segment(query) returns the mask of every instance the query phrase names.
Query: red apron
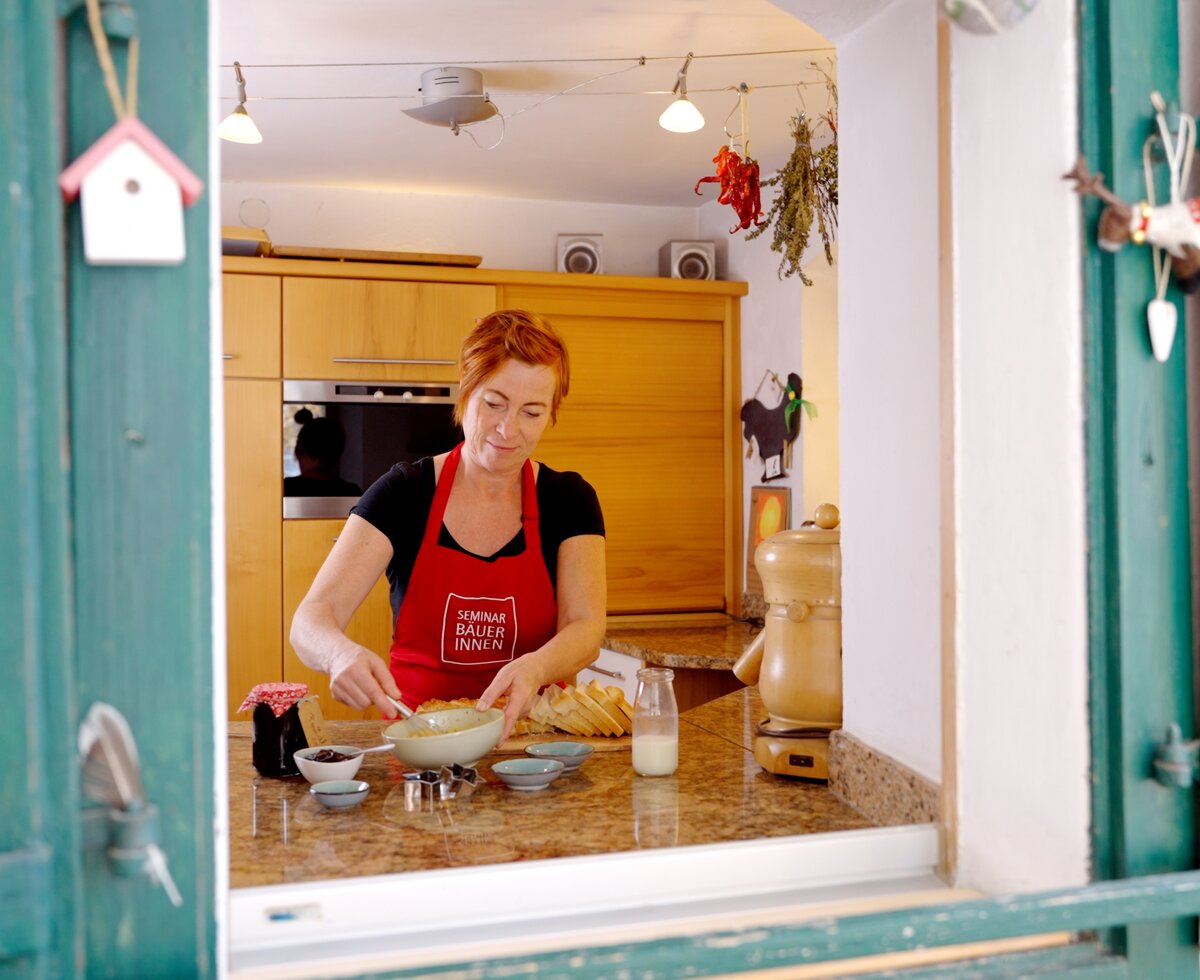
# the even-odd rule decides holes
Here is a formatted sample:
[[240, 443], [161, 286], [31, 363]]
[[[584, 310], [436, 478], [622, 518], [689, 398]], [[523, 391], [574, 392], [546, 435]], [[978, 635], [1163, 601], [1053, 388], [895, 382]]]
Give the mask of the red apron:
[[522, 522], [526, 549], [520, 554], [487, 560], [438, 544], [449, 495], [461, 456], [461, 444], [447, 456], [440, 475], [421, 544], [396, 621], [390, 653], [390, 668], [406, 704], [414, 708], [427, 699], [477, 698], [504, 664], [545, 644], [557, 631], [557, 607], [553, 588], [541, 549], [536, 484], [531, 463], [527, 459], [522, 470]]

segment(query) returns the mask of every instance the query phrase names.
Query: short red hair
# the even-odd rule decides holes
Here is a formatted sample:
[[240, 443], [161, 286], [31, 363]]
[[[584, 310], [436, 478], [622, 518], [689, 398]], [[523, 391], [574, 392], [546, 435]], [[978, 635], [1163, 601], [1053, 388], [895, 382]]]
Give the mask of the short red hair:
[[455, 422], [461, 424], [467, 402], [472, 394], [496, 372], [505, 360], [513, 359], [528, 365], [542, 365], [551, 367], [555, 375], [555, 386], [550, 408], [552, 425], [556, 420], [557, 409], [569, 390], [569, 365], [567, 349], [560, 335], [538, 314], [515, 309], [496, 311], [482, 318], [463, 342], [460, 357], [460, 388], [454, 411]]

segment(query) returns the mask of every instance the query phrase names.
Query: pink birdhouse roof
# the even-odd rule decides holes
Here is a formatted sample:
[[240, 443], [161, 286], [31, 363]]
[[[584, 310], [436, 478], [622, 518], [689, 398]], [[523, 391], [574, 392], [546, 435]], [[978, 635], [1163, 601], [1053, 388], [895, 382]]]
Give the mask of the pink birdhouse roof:
[[203, 189], [203, 183], [153, 132], [134, 116], [126, 116], [114, 125], [61, 173], [58, 182], [66, 201], [70, 203], [78, 194], [86, 175], [117, 146], [127, 139], [132, 139], [157, 163], [172, 176], [179, 185], [184, 205], [191, 206], [199, 197]]

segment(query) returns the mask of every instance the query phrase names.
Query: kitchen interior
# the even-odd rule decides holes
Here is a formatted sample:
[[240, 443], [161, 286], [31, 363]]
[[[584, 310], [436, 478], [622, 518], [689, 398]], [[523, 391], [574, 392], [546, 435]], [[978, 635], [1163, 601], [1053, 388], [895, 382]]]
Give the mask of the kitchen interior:
[[[714, 2], [610, 3], [550, 14], [546, 3], [428, 5], [268, 3], [218, 5], [218, 119], [236, 109], [254, 122], [262, 142], [220, 142], [227, 552], [230, 887], [258, 908], [272, 907], [273, 888], [396, 874], [425, 877], [517, 862], [567, 861], [754, 841], [916, 827], [915, 849], [936, 854], [937, 779], [928, 766], [908, 765], [842, 727], [838, 457], [837, 272], [814, 229], [799, 275], [786, 275], [769, 227], [749, 241], [739, 213], [718, 198], [713, 159], [725, 144], [758, 162], [763, 180], [783, 169], [796, 149], [793, 117], [836, 118], [836, 50], [824, 37], [767, 0], [742, 3], [734, 14]], [[557, 469], [579, 471], [598, 489], [607, 525], [609, 625], [597, 662], [575, 682], [618, 688], [632, 704], [641, 666], [670, 667], [680, 714], [678, 771], [660, 778], [633, 775], [626, 736], [597, 737], [587, 763], [539, 793], [514, 793], [489, 776], [490, 755], [479, 762], [476, 792], [455, 801], [415, 793], [402, 762], [389, 754], [365, 755], [357, 774], [372, 786], [363, 804], [343, 812], [321, 809], [302, 777], [270, 778], [255, 771], [245, 695], [262, 682], [306, 684], [331, 742], [368, 746], [378, 740], [382, 722], [332, 701], [327, 678], [301, 664], [287, 642], [289, 618], [328, 552], [355, 498], [287, 496], [284, 479], [296, 475], [297, 411], [339, 416], [347, 431], [345, 479], [364, 487], [374, 476], [364, 446], [452, 397], [458, 342], [477, 316], [512, 306], [540, 311], [565, 335], [572, 357], [571, 392], [536, 456]], [[386, 581], [381, 580], [348, 628], [351, 637], [384, 655], [392, 628]], [[808, 404], [779, 452], [744, 420], [743, 405], [783, 411], [792, 396]], [[756, 487], [783, 508], [765, 528], [793, 536], [755, 567]], [[702, 129], [668, 133], [657, 117], [683, 94], [704, 114]], [[766, 718], [788, 733], [782, 740], [759, 727]], [[829, 126], [814, 131], [814, 147], [833, 140]], [[933, 857], [921, 882], [934, 891]]]

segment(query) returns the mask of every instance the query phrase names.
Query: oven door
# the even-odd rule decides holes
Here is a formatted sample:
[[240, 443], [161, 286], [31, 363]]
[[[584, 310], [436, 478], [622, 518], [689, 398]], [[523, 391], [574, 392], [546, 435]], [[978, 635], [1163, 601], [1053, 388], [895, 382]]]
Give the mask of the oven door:
[[283, 381], [283, 518], [346, 517], [363, 491], [398, 462], [412, 462], [450, 450], [462, 440], [461, 429], [453, 421], [453, 410], [458, 394], [457, 384], [431, 383], [387, 383], [289, 380]]

